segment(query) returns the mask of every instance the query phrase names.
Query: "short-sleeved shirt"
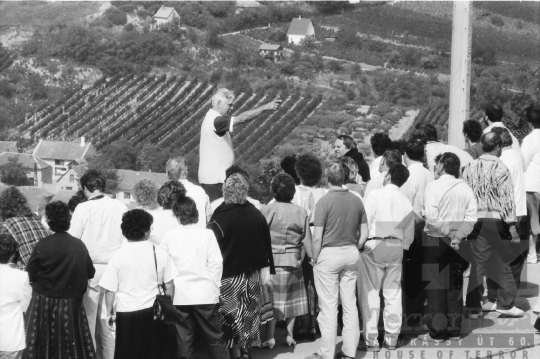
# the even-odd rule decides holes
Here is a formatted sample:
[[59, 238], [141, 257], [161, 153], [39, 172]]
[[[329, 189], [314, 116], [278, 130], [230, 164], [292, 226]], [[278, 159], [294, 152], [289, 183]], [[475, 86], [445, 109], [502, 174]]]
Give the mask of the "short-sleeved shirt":
[[329, 247], [351, 245], [356, 245], [359, 238], [360, 225], [367, 223], [366, 213], [361, 199], [346, 189], [332, 189], [323, 197], [318, 202], [316, 206], [314, 221], [315, 227], [323, 227], [322, 247]]
[[233, 117], [225, 115], [223, 116], [219, 116], [214, 119], [214, 131], [217, 135], [221, 137], [223, 136], [228, 132], [232, 132], [233, 128], [233, 124], [234, 122]]
[[112, 255], [100, 281], [99, 285], [105, 289], [117, 293], [117, 302], [116, 307], [118, 312], [131, 312], [149, 308], [153, 306], [158, 289], [157, 285], [162, 283], [171, 281], [177, 276], [178, 272], [171, 258], [165, 250], [156, 246], [155, 250], [157, 262], [157, 274], [154, 259], [153, 244], [147, 241], [141, 241], [139, 242], [130, 242], [126, 243]]

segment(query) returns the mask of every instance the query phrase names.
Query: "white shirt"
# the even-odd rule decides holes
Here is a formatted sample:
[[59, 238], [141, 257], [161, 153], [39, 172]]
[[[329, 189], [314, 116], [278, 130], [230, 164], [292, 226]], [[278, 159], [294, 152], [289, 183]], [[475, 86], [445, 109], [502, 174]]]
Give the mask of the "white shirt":
[[382, 159], [382, 156], [379, 156], [372, 161], [369, 166], [370, 171], [370, 175], [371, 181], [381, 175], [381, 173], [379, 170], [380, 163]]
[[519, 152], [520, 151], [520, 147], [518, 139], [510, 132], [507, 127], [506, 128], [502, 122], [495, 122], [485, 128], [483, 132], [483, 134], [487, 134], [487, 133], [491, 132], [492, 128], [495, 127], [500, 127], [504, 128], [508, 130], [513, 141], [512, 144], [512, 148], [517, 151]]
[[148, 241], [156, 245], [160, 245], [164, 234], [168, 231], [172, 230], [181, 226], [179, 222], [176, 217], [175, 218], [171, 209], [166, 210], [161, 207], [159, 207], [153, 210], [145, 210], [153, 216], [152, 231]]
[[[171, 258], [162, 248], [155, 246], [155, 250], [157, 261], [157, 274], [155, 263], [152, 243], [146, 240], [138, 242], [127, 242], [118, 250], [112, 255], [100, 281], [99, 285], [107, 290], [116, 293], [116, 308], [118, 312], [132, 312], [152, 307], [158, 293], [158, 289], [157, 285], [163, 282], [167, 283], [175, 278], [178, 273]], [[178, 288], [179, 292], [183, 288]]]
[[401, 191], [413, 206], [413, 210], [420, 218], [423, 216], [424, 198], [424, 193], [426, 185], [434, 180], [432, 173], [424, 167], [422, 163], [416, 162], [408, 166], [409, 174], [410, 174], [408, 180], [404, 183], [400, 189]]
[[467, 183], [448, 174], [444, 174], [438, 179], [426, 185], [424, 198], [425, 200], [425, 209], [426, 223], [424, 231], [431, 236], [436, 237], [448, 237], [451, 231], [461, 240], [471, 233], [477, 220], [476, 216], [477, 212], [477, 203], [473, 192]]
[[194, 223], [168, 232], [163, 236], [162, 248], [169, 253], [178, 271], [178, 275], [174, 279], [176, 291], [173, 301], [174, 305], [194, 305], [219, 303], [220, 285], [223, 268], [223, 261], [220, 249], [213, 231], [203, 228], [198, 228]]
[[384, 176], [385, 178], [387, 172], [384, 172], [379, 176], [374, 179], [371, 179], [367, 184], [364, 195], [364, 200], [365, 200], [370, 192], [374, 190], [383, 188], [384, 186]]
[[526, 200], [525, 181], [523, 169], [523, 165], [521, 153], [510, 147], [503, 149], [500, 159], [506, 166], [510, 172], [512, 179], [516, 209], [516, 216], [526, 216], [527, 214]]
[[121, 202], [104, 195], [103, 198], [94, 200], [90, 199], [86, 202], [79, 204], [73, 213], [68, 233], [73, 236], [82, 240], [86, 246], [94, 264], [106, 264], [114, 252], [119, 249], [123, 241], [123, 235], [120, 227], [122, 222], [122, 215], [129, 209]]
[[0, 264], [0, 352], [6, 352], [19, 351], [25, 349], [25, 331], [23, 315], [27, 308], [31, 299], [32, 289], [29, 284], [29, 280], [27, 272], [12, 268], [5, 264]]
[[463, 150], [457, 147], [439, 142], [435, 142], [431, 141], [426, 144], [425, 149], [427, 161], [428, 168], [431, 173], [434, 173], [435, 163], [435, 159], [437, 155], [447, 152], [451, 152], [455, 154], [459, 157], [460, 161], [460, 167], [462, 168], [467, 165], [474, 160], [470, 154]]
[[214, 121], [220, 114], [212, 108], [207, 113], [204, 119], [201, 127], [200, 144], [200, 160], [198, 173], [199, 183], [204, 184], [214, 184], [223, 183], [226, 176], [225, 172], [234, 162], [234, 153], [232, 141], [229, 133], [232, 128], [223, 136], [218, 136], [215, 132]]
[[[368, 238], [379, 237], [395, 237], [402, 240], [403, 248], [408, 250], [414, 238], [414, 212], [411, 203], [401, 192], [398, 187], [392, 184], [388, 184], [381, 189], [371, 191], [365, 200], [364, 205], [367, 216], [369, 228], [369, 233]], [[371, 240], [366, 242], [366, 247], [374, 249], [382, 240]]]
[[527, 192], [533, 192], [540, 193], [540, 129], [535, 129], [523, 139], [521, 150], [524, 159], [525, 175], [525, 188]]
[[[217, 207], [223, 203], [224, 202], [224, 198], [222, 196], [221, 198], [215, 199], [215, 200], [211, 202], [211, 213], [213, 213]], [[259, 210], [261, 209], [261, 205], [260, 201], [257, 200], [250, 197], [245, 198]]]
[[180, 179], [179, 181], [183, 184], [186, 190], [186, 196], [187, 196], [193, 199], [196, 205], [199, 216], [199, 220], [197, 226], [201, 228], [206, 228], [207, 220], [207, 215], [212, 214], [211, 210], [210, 201], [208, 196], [202, 187], [196, 185], [190, 182], [186, 179]]

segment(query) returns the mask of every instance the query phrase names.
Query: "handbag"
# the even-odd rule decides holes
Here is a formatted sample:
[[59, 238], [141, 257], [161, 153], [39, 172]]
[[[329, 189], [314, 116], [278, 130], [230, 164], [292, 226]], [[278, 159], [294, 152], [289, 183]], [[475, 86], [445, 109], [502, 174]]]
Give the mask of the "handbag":
[[155, 263], [157, 284], [158, 289], [158, 293], [153, 305], [154, 321], [160, 321], [166, 324], [180, 324], [180, 318], [171, 298], [167, 295], [166, 288], [164, 283], [159, 284], [158, 274], [157, 269], [157, 260], [155, 250], [155, 246], [153, 246], [153, 250]]

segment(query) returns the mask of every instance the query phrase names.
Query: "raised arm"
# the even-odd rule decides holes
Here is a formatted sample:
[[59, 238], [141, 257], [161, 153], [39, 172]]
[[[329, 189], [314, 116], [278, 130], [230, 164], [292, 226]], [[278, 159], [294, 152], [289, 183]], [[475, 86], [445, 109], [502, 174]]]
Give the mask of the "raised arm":
[[234, 116], [234, 121], [235, 125], [241, 124], [251, 120], [258, 116], [265, 111], [272, 110], [277, 110], [281, 104], [281, 100], [275, 100], [266, 104], [250, 110], [244, 112], [238, 115]]

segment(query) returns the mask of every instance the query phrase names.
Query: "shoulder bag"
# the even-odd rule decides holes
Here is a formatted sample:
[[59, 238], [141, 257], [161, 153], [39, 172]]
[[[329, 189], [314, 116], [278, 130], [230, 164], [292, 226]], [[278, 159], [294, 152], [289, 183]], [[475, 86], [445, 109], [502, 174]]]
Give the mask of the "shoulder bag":
[[159, 284], [158, 274], [157, 267], [157, 260], [155, 250], [155, 246], [153, 246], [153, 250], [155, 263], [157, 284], [158, 289], [158, 293], [154, 302], [153, 307], [154, 316], [154, 320], [162, 322], [166, 324], [179, 324], [180, 320], [176, 308], [174, 307], [172, 299], [167, 295], [165, 285], [163, 282]]

